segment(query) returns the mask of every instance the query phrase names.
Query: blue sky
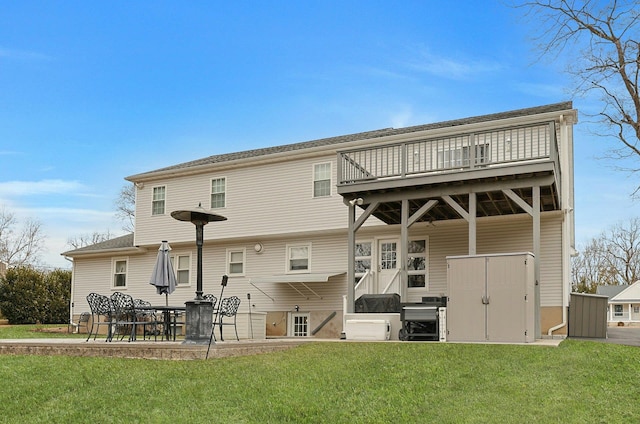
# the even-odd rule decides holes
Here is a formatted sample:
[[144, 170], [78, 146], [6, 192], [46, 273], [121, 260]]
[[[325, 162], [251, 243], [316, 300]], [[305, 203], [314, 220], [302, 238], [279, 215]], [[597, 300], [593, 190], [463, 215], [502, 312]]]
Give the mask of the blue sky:
[[[215, 154], [302, 141], [388, 127], [402, 127], [572, 100], [566, 89], [571, 83], [563, 71], [561, 57], [554, 61], [537, 61], [531, 38], [536, 25], [502, 2], [367, 1], [107, 2], [0, 0], [0, 205], [20, 219], [39, 219], [47, 238], [43, 260], [50, 266], [70, 267], [60, 253], [68, 249], [66, 239], [99, 231], [122, 235], [121, 224], [116, 220], [114, 202], [127, 176]], [[593, 137], [584, 117], [575, 128], [576, 204], [576, 238], [582, 243], [617, 222], [637, 215], [638, 204], [629, 197], [637, 183], [627, 174], [614, 170], [611, 163], [600, 158], [616, 141]], [[597, 105], [585, 99], [572, 99], [581, 112], [597, 111]]]

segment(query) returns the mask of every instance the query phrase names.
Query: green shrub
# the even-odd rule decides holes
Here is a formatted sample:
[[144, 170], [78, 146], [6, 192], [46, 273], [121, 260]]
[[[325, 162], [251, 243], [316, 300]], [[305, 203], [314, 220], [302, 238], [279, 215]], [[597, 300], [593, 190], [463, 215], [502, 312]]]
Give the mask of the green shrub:
[[5, 276], [0, 279], [0, 309], [11, 324], [31, 324], [40, 323], [44, 324], [67, 323], [69, 316], [69, 308], [71, 281], [71, 271], [57, 270], [49, 272], [43, 272], [27, 267], [8, 269]]

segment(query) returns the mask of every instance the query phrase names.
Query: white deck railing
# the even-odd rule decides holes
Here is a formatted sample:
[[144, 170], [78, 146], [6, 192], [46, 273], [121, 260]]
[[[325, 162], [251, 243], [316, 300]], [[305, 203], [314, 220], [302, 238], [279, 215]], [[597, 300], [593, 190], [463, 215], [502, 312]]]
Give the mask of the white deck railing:
[[445, 137], [398, 143], [338, 152], [338, 184], [342, 185], [379, 179], [412, 177], [412, 175], [451, 170], [483, 168], [487, 166], [542, 159], [550, 159], [557, 160], [558, 153], [555, 135], [555, 126], [553, 122], [526, 126], [505, 128], [482, 132], [468, 133]]

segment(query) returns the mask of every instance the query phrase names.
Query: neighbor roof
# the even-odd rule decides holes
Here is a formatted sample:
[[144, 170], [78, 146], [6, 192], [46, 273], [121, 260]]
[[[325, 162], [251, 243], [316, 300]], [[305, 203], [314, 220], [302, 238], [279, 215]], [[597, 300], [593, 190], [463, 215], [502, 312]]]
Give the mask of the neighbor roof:
[[596, 294], [606, 296], [610, 299], [614, 297], [630, 286], [628, 285], [599, 285], [596, 289]]
[[388, 128], [310, 141], [230, 153], [210, 156], [200, 159], [179, 164], [127, 177], [128, 181], [135, 181], [153, 176], [153, 174], [169, 171], [178, 171], [208, 165], [255, 157], [264, 156], [272, 154], [283, 153], [356, 141], [410, 133], [485, 122], [560, 111], [572, 109], [572, 101], [559, 103], [498, 113], [421, 125], [396, 129]]

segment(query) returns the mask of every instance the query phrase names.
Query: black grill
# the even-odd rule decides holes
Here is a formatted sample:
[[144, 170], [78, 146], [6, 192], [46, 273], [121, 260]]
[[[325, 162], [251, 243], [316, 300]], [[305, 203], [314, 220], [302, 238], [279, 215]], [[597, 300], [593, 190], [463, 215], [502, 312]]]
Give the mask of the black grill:
[[426, 340], [439, 341], [439, 317], [438, 308], [446, 306], [446, 297], [423, 297], [421, 303], [401, 303], [401, 315], [402, 327], [399, 332], [399, 340]]

